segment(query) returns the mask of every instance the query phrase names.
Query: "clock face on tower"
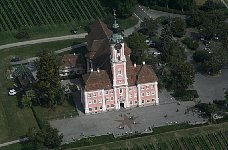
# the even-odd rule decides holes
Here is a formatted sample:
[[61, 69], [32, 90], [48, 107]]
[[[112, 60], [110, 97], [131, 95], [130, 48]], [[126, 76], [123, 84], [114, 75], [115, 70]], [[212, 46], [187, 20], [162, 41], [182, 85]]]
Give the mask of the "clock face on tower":
[[118, 44], [115, 44], [114, 48], [117, 50], [119, 50], [123, 47], [122, 46], [120, 43], [116, 43]]

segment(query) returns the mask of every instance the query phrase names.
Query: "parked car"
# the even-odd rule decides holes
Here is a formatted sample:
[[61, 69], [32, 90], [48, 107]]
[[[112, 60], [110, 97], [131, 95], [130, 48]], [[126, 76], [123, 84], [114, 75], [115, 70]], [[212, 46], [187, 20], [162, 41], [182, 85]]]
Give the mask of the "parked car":
[[8, 94], [11, 96], [17, 95], [15, 94], [17, 93], [15, 89], [11, 89], [12, 90], [9, 90]]
[[20, 58], [16, 57], [14, 57], [9, 61], [14, 62], [20, 61]]

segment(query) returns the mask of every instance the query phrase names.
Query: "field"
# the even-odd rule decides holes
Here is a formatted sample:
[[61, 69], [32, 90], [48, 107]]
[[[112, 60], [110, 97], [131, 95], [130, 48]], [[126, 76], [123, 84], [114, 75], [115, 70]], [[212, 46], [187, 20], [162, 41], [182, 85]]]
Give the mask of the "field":
[[31, 0], [27, 1], [23, 0], [6, 0], [0, 0], [0, 44], [18, 41], [19, 40], [14, 37], [18, 30], [25, 28], [30, 32], [32, 38], [38, 38], [55, 36], [60, 35], [70, 34], [70, 30], [79, 28], [79, 31], [83, 31], [85, 26], [92, 20], [96, 18], [102, 18], [106, 15], [99, 1], [100, 0]]
[[228, 145], [228, 123], [225, 123], [221, 124], [217, 124], [200, 127], [190, 128], [191, 129], [186, 129], [164, 133], [130, 139], [114, 142], [103, 144], [78, 148], [76, 149], [85, 150], [93, 150], [112, 149], [125, 150], [129, 149], [136, 150], [197, 150], [199, 149], [206, 150], [210, 149], [223, 150], [227, 149]]
[[[8, 89], [13, 87], [13, 83], [11, 80], [7, 80], [6, 77], [6, 69], [8, 65], [9, 60], [14, 56], [18, 57], [22, 59], [30, 57], [37, 56], [38, 55], [36, 54], [45, 49], [48, 50], [53, 51], [83, 42], [84, 42], [84, 39], [76, 39], [72, 40], [69, 40], [54, 42], [39, 44], [26, 46], [7, 49], [2, 50], [0, 56], [0, 68], [1, 66], [0, 72], [1, 76], [0, 77], [0, 143], [1, 143], [16, 139], [25, 134], [30, 127], [38, 127], [35, 119], [31, 110], [32, 109], [22, 109], [18, 107], [18, 101], [16, 97], [12, 96], [12, 97], [8, 96], [7, 91], [8, 93]], [[70, 106], [67, 108], [73, 108], [72, 106], [66, 103], [67, 106]]]

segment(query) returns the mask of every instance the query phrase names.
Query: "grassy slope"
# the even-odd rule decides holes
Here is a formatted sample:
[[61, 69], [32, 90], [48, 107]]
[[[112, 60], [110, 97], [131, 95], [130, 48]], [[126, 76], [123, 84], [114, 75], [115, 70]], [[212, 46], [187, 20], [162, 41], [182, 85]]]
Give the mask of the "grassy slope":
[[77, 39], [75, 40], [70, 40], [54, 42], [42, 44], [33, 45], [15, 48], [1, 50], [0, 55], [0, 75], [1, 73], [0, 80], [0, 143], [7, 141], [17, 139], [19, 135], [20, 136], [24, 135], [29, 127], [37, 127], [37, 125], [31, 110], [29, 109], [22, 109], [18, 108], [17, 104], [18, 104], [16, 97], [12, 96], [12, 97], [8, 96], [7, 91], [8, 93], [8, 88], [12, 88], [12, 86], [13, 82], [9, 80], [6, 79], [6, 74], [5, 76], [6, 68], [7, 64], [12, 56], [16, 56], [22, 58], [26, 58], [34, 56], [36, 56], [38, 52], [39, 52], [44, 49], [50, 50], [53, 51], [76, 44], [80, 43], [84, 41], [84, 39]]

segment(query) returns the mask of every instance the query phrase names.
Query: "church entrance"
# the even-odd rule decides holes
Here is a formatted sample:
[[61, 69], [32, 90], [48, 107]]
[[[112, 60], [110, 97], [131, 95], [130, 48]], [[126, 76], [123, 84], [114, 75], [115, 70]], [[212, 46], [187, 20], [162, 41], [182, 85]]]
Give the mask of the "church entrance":
[[120, 103], [120, 107], [122, 108], [126, 108], [124, 106], [124, 103]]

